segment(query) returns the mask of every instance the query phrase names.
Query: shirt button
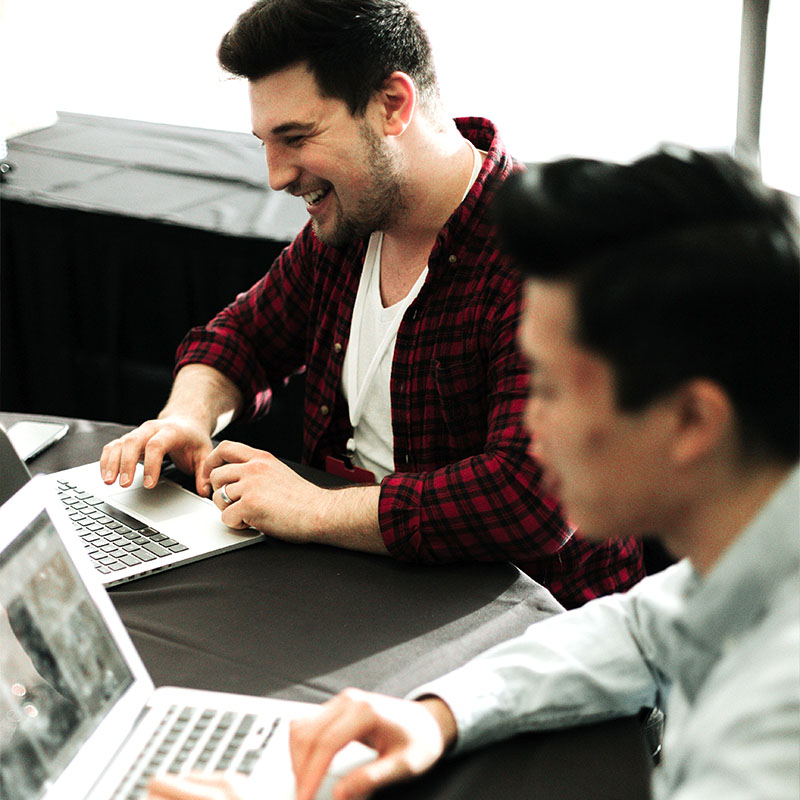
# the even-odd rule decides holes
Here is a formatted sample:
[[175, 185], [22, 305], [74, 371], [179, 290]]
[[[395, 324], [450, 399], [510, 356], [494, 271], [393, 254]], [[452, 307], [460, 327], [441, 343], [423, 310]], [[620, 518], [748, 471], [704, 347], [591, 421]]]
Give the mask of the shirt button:
[[451, 264], [455, 264], [457, 260], [457, 257], [454, 255], [450, 255], [449, 257], [449, 261]]
[[334, 353], [338, 354], [342, 352], [343, 348], [342, 344], [340, 342], [336, 342], [333, 347]]
[[322, 405], [320, 409], [320, 411], [323, 416], [327, 416], [330, 412], [330, 408], [326, 405]]

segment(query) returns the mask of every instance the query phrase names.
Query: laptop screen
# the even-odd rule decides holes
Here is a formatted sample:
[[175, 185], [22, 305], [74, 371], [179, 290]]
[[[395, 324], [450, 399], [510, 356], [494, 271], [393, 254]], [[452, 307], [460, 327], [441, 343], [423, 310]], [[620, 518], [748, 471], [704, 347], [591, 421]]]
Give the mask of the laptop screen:
[[51, 780], [70, 762], [113, 705], [134, 680], [132, 674], [72, 564], [48, 515], [43, 512], [0, 555], [0, 796], [5, 800], [35, 800], [44, 794]]

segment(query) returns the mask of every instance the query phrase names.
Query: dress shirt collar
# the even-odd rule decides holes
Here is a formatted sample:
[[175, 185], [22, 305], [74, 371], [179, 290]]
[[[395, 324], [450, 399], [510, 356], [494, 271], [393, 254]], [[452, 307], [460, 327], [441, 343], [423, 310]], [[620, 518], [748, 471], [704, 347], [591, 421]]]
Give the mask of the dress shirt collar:
[[738, 538], [728, 547], [706, 578], [694, 571], [686, 586], [684, 613], [675, 622], [685, 646], [677, 654], [676, 675], [689, 702], [693, 701], [715, 662], [766, 615], [776, 595], [787, 580], [800, 574], [800, 468], [795, 467], [789, 476]]
[[481, 242], [494, 235], [494, 231], [488, 222], [495, 192], [512, 171], [524, 168], [523, 162], [516, 162], [510, 157], [496, 128], [487, 118], [465, 117], [454, 120], [459, 131], [477, 149], [488, 153], [477, 177], [467, 195], [447, 221], [439, 233], [429, 259], [429, 269], [435, 274], [441, 270], [446, 272], [459, 266], [472, 268], [479, 254], [470, 251], [478, 234]]

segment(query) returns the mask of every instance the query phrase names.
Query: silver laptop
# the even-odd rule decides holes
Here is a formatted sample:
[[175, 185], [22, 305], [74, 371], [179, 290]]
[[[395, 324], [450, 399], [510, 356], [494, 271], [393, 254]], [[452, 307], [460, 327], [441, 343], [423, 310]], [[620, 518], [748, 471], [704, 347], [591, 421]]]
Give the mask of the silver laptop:
[[[0, 796], [5, 800], [135, 800], [143, 796], [153, 774], [224, 771], [242, 776], [254, 790], [254, 797], [293, 798], [294, 782], [288, 746], [288, 720], [311, 707], [305, 703], [170, 687], [155, 688], [86, 553], [72, 534], [71, 524], [45, 478], [38, 475], [0, 508]], [[328, 798], [339, 775], [375, 756], [373, 750], [352, 743], [338, 754], [317, 797]]]
[[[263, 535], [254, 530], [236, 531], [222, 524], [220, 511], [211, 500], [192, 493], [170, 479], [162, 478], [154, 489], [143, 488], [143, 467], [138, 465], [133, 485], [125, 490], [117, 485], [108, 486], [102, 481], [98, 461], [86, 465], [54, 473], [48, 476], [68, 510], [75, 536], [82, 542], [104, 584], [110, 586], [250, 544], [262, 539]], [[30, 479], [30, 474], [9, 439], [6, 431], [0, 425], [0, 503]]]

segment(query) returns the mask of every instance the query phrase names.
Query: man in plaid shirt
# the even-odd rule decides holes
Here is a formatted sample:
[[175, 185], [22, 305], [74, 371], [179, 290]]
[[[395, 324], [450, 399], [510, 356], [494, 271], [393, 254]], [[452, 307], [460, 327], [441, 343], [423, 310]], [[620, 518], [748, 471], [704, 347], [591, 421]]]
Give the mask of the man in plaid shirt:
[[[290, 541], [319, 542], [423, 562], [511, 561], [548, 588], [567, 607], [631, 586], [644, 574], [639, 546], [630, 538], [592, 545], [573, 532], [545, 487], [521, 423], [528, 375], [516, 348], [515, 331], [521, 308], [521, 278], [499, 251], [487, 210], [498, 187], [519, 165], [510, 158], [492, 124], [482, 119], [449, 120], [443, 115], [427, 37], [412, 12], [399, 0], [258, 0], [223, 39], [219, 54], [223, 68], [248, 79], [254, 133], [264, 146], [271, 188], [303, 197], [311, 220], [260, 281], [204, 326], [190, 331], [179, 350], [173, 392], [161, 415], [105, 449], [100, 463], [106, 481], [130, 485], [136, 461], [144, 454], [145, 485], [155, 485], [164, 454], [196, 478], [198, 491], [212, 497], [231, 528], [252, 527]], [[331, 491], [307, 482], [272, 455], [240, 443], [224, 442], [214, 450], [211, 437], [235, 417], [252, 417], [267, 410], [271, 387], [305, 366], [304, 462], [360, 478], [363, 484]]]

